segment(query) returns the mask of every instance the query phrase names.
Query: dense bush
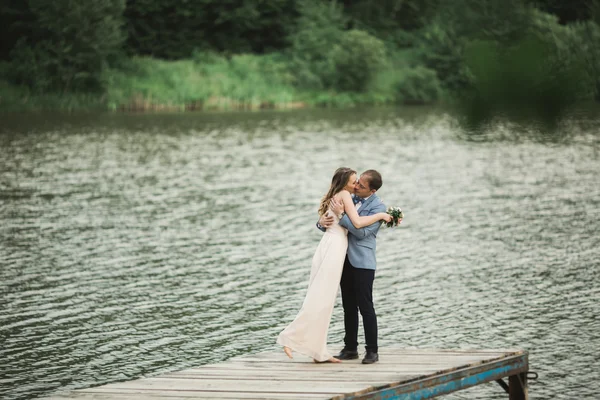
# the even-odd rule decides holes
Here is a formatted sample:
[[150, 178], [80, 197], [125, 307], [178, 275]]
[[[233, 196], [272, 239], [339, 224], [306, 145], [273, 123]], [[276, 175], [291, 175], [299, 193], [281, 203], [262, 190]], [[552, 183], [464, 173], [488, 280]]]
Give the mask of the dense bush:
[[439, 78], [446, 89], [453, 91], [461, 91], [470, 86], [472, 82], [472, 77], [465, 62], [464, 53], [469, 43], [475, 40], [488, 40], [500, 43], [507, 44], [520, 40], [532, 23], [532, 7], [527, 3], [521, 0], [440, 0], [438, 12], [428, 25], [421, 31], [420, 40], [421, 55], [425, 66], [436, 71]]
[[298, 4], [299, 17], [295, 31], [290, 35], [291, 47], [289, 53], [292, 63], [296, 86], [314, 89], [322, 89], [330, 86], [335, 80], [336, 69], [334, 60], [332, 56], [332, 49], [342, 40], [346, 20], [343, 15], [341, 7], [334, 2], [327, 3], [316, 0], [300, 0]]
[[419, 54], [424, 66], [435, 71], [444, 88], [449, 91], [459, 91], [470, 85], [471, 81], [471, 77], [464, 60], [464, 50], [468, 42], [468, 39], [457, 34], [452, 27], [448, 26], [436, 21], [424, 29], [420, 38], [419, 49]]
[[581, 63], [560, 60], [557, 56], [556, 49], [549, 43], [534, 37], [528, 37], [508, 47], [492, 41], [479, 41], [471, 43], [466, 52], [466, 62], [473, 76], [473, 87], [466, 92], [469, 108], [487, 113], [503, 113], [519, 116], [531, 115], [547, 119], [557, 119], [568, 107], [586, 96], [586, 75]]
[[420, 66], [415, 68], [410, 68], [403, 71], [395, 85], [396, 97], [396, 102], [407, 104], [426, 104], [433, 103], [439, 100], [442, 94], [442, 88], [435, 71]]
[[356, 30], [345, 31], [344, 26], [346, 22], [341, 7], [334, 2], [327, 3], [314, 0], [305, 0], [300, 2], [298, 7], [300, 14], [296, 30], [291, 36], [291, 48], [289, 53], [291, 59], [297, 86], [314, 89], [332, 89], [344, 91], [364, 91], [369, 81], [386, 62], [385, 43], [364, 31]]
[[125, 0], [55, 0], [50, 2], [43, 0], [29, 0], [27, 4], [35, 22], [28, 33], [18, 41], [11, 53], [12, 75], [13, 80], [38, 91], [63, 91], [96, 90], [102, 86], [102, 73], [109, 61], [118, 55], [124, 38], [121, 28]]
[[529, 2], [522, 0], [440, 0], [437, 14], [435, 19], [445, 28], [450, 28], [449, 33], [465, 38], [473, 39], [490, 40], [501, 42], [513, 42], [520, 39], [526, 32], [532, 21], [531, 13], [533, 8]]
[[355, 91], [360, 92], [364, 91], [374, 75], [384, 68], [387, 63], [386, 50], [383, 42], [365, 32], [358, 30], [351, 30], [343, 34], [338, 42], [332, 50], [331, 55], [335, 70], [334, 79], [331, 86], [336, 89], [343, 91]]
[[585, 81], [589, 82], [589, 94], [597, 100], [600, 100], [600, 26], [597, 22], [587, 21], [576, 23], [568, 28], [573, 32], [570, 48], [577, 50], [571, 52], [571, 57], [577, 57], [582, 61], [587, 76]]
[[557, 17], [535, 10], [532, 26], [530, 32], [550, 49], [549, 61], [556, 69], [573, 71], [580, 70], [577, 81], [572, 84], [583, 86], [579, 94], [581, 97], [596, 98], [600, 95], [600, 26], [594, 21], [577, 22], [569, 25], [560, 25]]
[[[77, 94], [75, 102], [88, 103], [80, 94], [95, 93], [99, 100], [109, 98], [112, 109], [135, 98], [146, 106], [161, 102], [178, 107], [188, 103], [219, 106], [262, 107], [272, 104], [295, 104], [342, 105], [400, 103], [430, 103], [441, 99], [468, 99], [473, 106], [525, 109], [520, 105], [535, 104], [549, 113], [558, 113], [567, 103], [600, 97], [600, 0], [579, 0], [570, 3], [553, 0], [384, 0], [377, 2], [366, 0], [227, 0], [4, 0], [0, 12], [0, 55], [1, 91], [11, 93], [9, 98], [45, 96], [41, 104], [66, 93]], [[534, 7], [555, 13], [549, 14]]]
[[210, 50], [231, 53], [253, 52], [260, 53], [283, 49], [287, 44], [288, 30], [293, 27], [297, 12], [294, 0], [280, 0], [258, 1], [234, 0], [225, 1], [217, 0], [128, 0], [125, 14], [128, 37], [127, 46], [129, 54], [146, 55], [169, 59], [189, 58], [195, 50]]
[[568, 25], [560, 25], [557, 17], [532, 8], [529, 3], [516, 0], [512, 0], [508, 3], [491, 0], [443, 0], [435, 21], [422, 30], [420, 47], [423, 63], [429, 68], [435, 70], [444, 88], [458, 97], [466, 96], [473, 107], [512, 109], [538, 108], [538, 112], [558, 113], [570, 103], [598, 95], [600, 32], [596, 23], [589, 21]]
[[384, 41], [391, 49], [403, 48], [412, 46], [414, 42], [413, 32], [425, 26], [433, 17], [438, 6], [439, 0], [380, 0], [376, 1], [368, 0], [345, 0], [344, 5], [344, 12], [348, 17], [352, 28], [364, 31]]

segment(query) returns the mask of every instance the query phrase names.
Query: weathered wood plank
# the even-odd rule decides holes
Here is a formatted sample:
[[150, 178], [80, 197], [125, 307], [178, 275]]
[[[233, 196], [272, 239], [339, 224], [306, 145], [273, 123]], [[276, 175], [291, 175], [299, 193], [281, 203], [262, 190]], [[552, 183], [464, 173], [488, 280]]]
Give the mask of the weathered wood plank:
[[[448, 369], [462, 365], [463, 364], [443, 364], [436, 366], [421, 366], [413, 365], [411, 369], [409, 365], [404, 367], [394, 364], [384, 364], [382, 363], [366, 366], [359, 363], [353, 365], [347, 363], [343, 369], [339, 369], [323, 367], [312, 367], [309, 365], [295, 365], [291, 363], [286, 365], [285, 364], [278, 367], [262, 368], [257, 368], [253, 371], [276, 371], [282, 368], [290, 371], [307, 372], [313, 372], [316, 368], [320, 368], [319, 371], [337, 371], [340, 373], [363, 371], [368, 367], [370, 372], [380, 371], [397, 372], [401, 373], [406, 372], [436, 371]], [[227, 365], [233, 369], [249, 371], [251, 369], [246, 365], [231, 366]]]
[[106, 391], [96, 392], [90, 389], [74, 392], [63, 397], [52, 397], [47, 400], [65, 400], [69, 399], [92, 400], [107, 400], [111, 399], [118, 400], [137, 400], [152, 399], [150, 400], [165, 399], [171, 400], [180, 399], [188, 400], [195, 399], [242, 399], [255, 400], [300, 399], [329, 399], [333, 396], [329, 394], [309, 393], [281, 393], [259, 392], [252, 393], [230, 392], [196, 392], [190, 391], [186, 392], [178, 391], [154, 391], [124, 390], [117, 392]]
[[[337, 382], [333, 380], [329, 381], [304, 383], [303, 382], [271, 379], [265, 379], [261, 380], [237, 380], [235, 383], [235, 390], [242, 392], [263, 392], [267, 386], [269, 391], [285, 393], [293, 392], [318, 393], [340, 393], [356, 391], [362, 388], [371, 386], [371, 382], [366, 381], [350, 382]], [[229, 380], [218, 379], [206, 380], [195, 380], [167, 379], [159, 377], [157, 378], [147, 378], [133, 381], [111, 384], [99, 387], [94, 390], [98, 391], [107, 390], [117, 391], [121, 389], [172, 390], [215, 391], [231, 391], [233, 383]], [[383, 385], [386, 382], [376, 382]]]
[[227, 379], [231, 380], [246, 379], [252, 380], [269, 378], [276, 379], [286, 379], [302, 381], [321, 381], [336, 380], [340, 381], [373, 380], [392, 380], [409, 379], [427, 373], [432, 373], [437, 370], [426, 370], [421, 373], [415, 374], [413, 370], [408, 370], [403, 373], [392, 371], [356, 371], [352, 372], [344, 371], [323, 371], [319, 373], [312, 371], [305, 371], [301, 375], [298, 370], [292, 371], [241, 371], [221, 370], [215, 371], [205, 370], [202, 374], [180, 372], [168, 374], [164, 376], [165, 378], [182, 379]]
[[[397, 347], [386, 347], [384, 348], [380, 348], [378, 352], [381, 355], [404, 355], [409, 354], [420, 356], [432, 355], [449, 356], [457, 355], [478, 356], [486, 356], [496, 354], [499, 356], [503, 356], [511, 354], [517, 354], [522, 352], [522, 350], [514, 349], [505, 349], [485, 350], [477, 349], [469, 350], [455, 349], [451, 350], [445, 349], [416, 349]], [[280, 351], [276, 351], [264, 352], [255, 354], [238, 356], [230, 359], [231, 360], [248, 357], [257, 358], [269, 358], [275, 355], [280, 355], [286, 357], [282, 350]], [[360, 349], [359, 354], [363, 354], [365, 352]]]
[[525, 373], [528, 369], [528, 363], [527, 354], [521, 354], [476, 367], [461, 368], [408, 382], [402, 382], [392, 383], [375, 391], [367, 389], [351, 394], [345, 394], [333, 398], [336, 399], [350, 399], [355, 400], [377, 398], [392, 398], [400, 400], [424, 400], [471, 387], [479, 384], [488, 382], [518, 373]]
[[[502, 356], [491, 357], [481, 356], [465, 356], [443, 357], [433, 356], [429, 357], [407, 356], [398, 356], [394, 355], [388, 356], [384, 356], [380, 355], [380, 363], [384, 362], [388, 364], [434, 365], [439, 364], [446, 364], [450, 363], [454, 364], [457, 362], [470, 363], [490, 360], [502, 358]], [[292, 360], [288, 360], [278, 357], [255, 359], [251, 358], [237, 359], [227, 362], [227, 364], [246, 363], [255, 363], [259, 368], [269, 364], [294, 363], [299, 364], [310, 363], [313, 361], [301, 356], [297, 356]], [[361, 359], [343, 362], [345, 364], [360, 363]]]
[[278, 365], [273, 365], [262, 367], [255, 364], [243, 364], [235, 365], [229, 364], [226, 366], [232, 369], [251, 371], [276, 371], [282, 368], [291, 371], [338, 371], [342, 373], [349, 371], [364, 371], [366, 367], [371, 371], [396, 371], [400, 372], [407, 371], [413, 371], [444, 370], [450, 368], [468, 365], [478, 365], [482, 362], [469, 363], [464, 361], [455, 363], [421, 364], [394, 364], [382, 362], [366, 366], [360, 363], [346, 363], [343, 368], [339, 369], [335, 367], [327, 366], [313, 366], [306, 364], [282, 363]]
[[[393, 359], [406, 359], [431, 360], [442, 359], [446, 360], [451, 359], [470, 358], [484, 359], [504, 357], [507, 355], [505, 354], [496, 353], [482, 354], [431, 354], [425, 354], [421, 355], [415, 354], [383, 354], [379, 353], [380, 358]], [[276, 360], [295, 362], [313, 362], [310, 358], [296, 352], [293, 359], [289, 359], [284, 355], [280, 355], [277, 353], [272, 353], [258, 357], [246, 356], [233, 358], [227, 361], [228, 362], [250, 361], [255, 362], [268, 362]], [[359, 357], [360, 360], [363, 357]]]
[[354, 398], [359, 399], [388, 397], [418, 399], [426, 399], [502, 377], [513, 376], [511, 383], [515, 382], [514, 374], [527, 372], [527, 353], [520, 350], [473, 350], [415, 349], [399, 348], [380, 348], [380, 362], [372, 365], [362, 365], [360, 359], [336, 364], [324, 363], [315, 365], [310, 358], [298, 354], [291, 361], [280, 351], [240, 356], [219, 364], [207, 365], [127, 382], [117, 383], [75, 391], [59, 398], [106, 400], [110, 398], [118, 400], [127, 399], [136, 400], [144, 398], [154, 400], [162, 398], [170, 400], [179, 398], [187, 400], [195, 398], [236, 399], [299, 399]]

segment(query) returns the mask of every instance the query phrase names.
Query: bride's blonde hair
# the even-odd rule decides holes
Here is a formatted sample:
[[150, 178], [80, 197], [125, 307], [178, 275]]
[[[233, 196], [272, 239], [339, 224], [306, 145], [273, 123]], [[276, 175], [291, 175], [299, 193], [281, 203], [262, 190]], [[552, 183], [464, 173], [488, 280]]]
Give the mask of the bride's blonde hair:
[[346, 185], [350, 177], [357, 172], [350, 168], [342, 167], [336, 170], [332, 179], [331, 185], [328, 192], [322, 199], [318, 210], [319, 216], [320, 216], [327, 212], [329, 205], [330, 200], [332, 199], [334, 195], [341, 191]]

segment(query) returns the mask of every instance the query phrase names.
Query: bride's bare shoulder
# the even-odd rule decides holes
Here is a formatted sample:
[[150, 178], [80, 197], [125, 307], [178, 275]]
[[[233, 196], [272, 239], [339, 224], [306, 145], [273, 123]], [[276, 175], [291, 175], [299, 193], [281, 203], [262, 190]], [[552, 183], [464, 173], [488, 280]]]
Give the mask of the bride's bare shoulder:
[[351, 198], [351, 193], [344, 189], [339, 192], [334, 196], [336, 199], [337, 200], [341, 200], [345, 197]]

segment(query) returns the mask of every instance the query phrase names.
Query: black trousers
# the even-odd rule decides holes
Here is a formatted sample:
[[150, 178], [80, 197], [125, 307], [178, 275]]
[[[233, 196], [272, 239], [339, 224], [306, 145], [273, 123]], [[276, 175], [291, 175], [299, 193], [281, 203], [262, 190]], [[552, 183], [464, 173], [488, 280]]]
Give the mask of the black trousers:
[[375, 313], [372, 294], [373, 284], [375, 274], [375, 270], [357, 268], [353, 267], [346, 256], [341, 279], [341, 290], [344, 315], [345, 337], [344, 336], [345, 349], [355, 351], [358, 347], [359, 310], [362, 317], [367, 351], [378, 352], [378, 347], [377, 318]]

